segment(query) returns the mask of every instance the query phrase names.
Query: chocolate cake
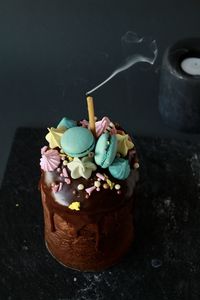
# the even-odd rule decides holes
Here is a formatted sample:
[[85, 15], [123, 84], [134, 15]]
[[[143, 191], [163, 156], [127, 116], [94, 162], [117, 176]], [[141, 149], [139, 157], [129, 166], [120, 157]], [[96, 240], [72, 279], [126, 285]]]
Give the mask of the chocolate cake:
[[83, 271], [97, 271], [102, 270], [116, 263], [128, 250], [133, 240], [134, 234], [133, 207], [135, 187], [138, 179], [138, 161], [134, 144], [128, 135], [117, 125], [113, 123], [105, 116], [103, 119], [95, 122], [95, 136], [91, 133], [89, 123], [85, 120], [78, 122], [63, 118], [56, 128], [50, 128], [46, 138], [50, 145], [42, 148], [40, 187], [44, 212], [45, 239], [48, 250], [59, 262], [68, 267]]

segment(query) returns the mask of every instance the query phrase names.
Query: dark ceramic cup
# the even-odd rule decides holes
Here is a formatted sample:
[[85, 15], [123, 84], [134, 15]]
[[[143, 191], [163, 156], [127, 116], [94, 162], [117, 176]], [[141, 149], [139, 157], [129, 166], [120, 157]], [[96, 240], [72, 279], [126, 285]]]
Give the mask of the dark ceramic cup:
[[190, 38], [179, 41], [167, 49], [164, 54], [162, 63], [160, 80], [159, 103], [159, 110], [162, 118], [165, 124], [177, 130], [189, 133], [200, 133], [200, 75], [190, 75], [181, 68], [181, 63], [184, 59], [192, 57], [200, 58], [200, 38]]

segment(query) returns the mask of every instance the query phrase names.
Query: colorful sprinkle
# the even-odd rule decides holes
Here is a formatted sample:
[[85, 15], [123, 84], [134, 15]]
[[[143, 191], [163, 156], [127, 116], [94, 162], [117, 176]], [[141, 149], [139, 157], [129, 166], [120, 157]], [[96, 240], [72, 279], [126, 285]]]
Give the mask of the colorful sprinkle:
[[100, 190], [99, 186], [98, 188], [96, 188], [97, 191], [101, 191]]
[[66, 169], [67, 168], [63, 168], [62, 172], [63, 172], [64, 177], [69, 177], [68, 173]]
[[105, 177], [100, 173], [96, 173], [96, 176], [100, 179], [104, 181], [105, 179]]
[[91, 194], [96, 188], [97, 187], [93, 186], [91, 187], [90, 187], [84, 190], [89, 194], [90, 196]]
[[119, 190], [118, 189], [117, 194], [121, 194], [121, 191]]
[[84, 185], [83, 184], [79, 184], [77, 187], [78, 190], [84, 190]]
[[70, 178], [65, 178], [65, 180], [64, 181], [68, 184], [72, 183], [71, 182]]
[[59, 186], [60, 185], [54, 184], [56, 185], [52, 186], [52, 190], [54, 193], [58, 192]]
[[106, 179], [106, 181], [110, 188], [112, 190], [115, 184], [109, 179]]
[[77, 194], [77, 191], [75, 190], [74, 189], [72, 193], [75, 195]]
[[80, 210], [80, 202], [74, 202], [72, 203], [67, 207], [72, 210], [78, 210], [76, 211]]
[[63, 186], [63, 182], [60, 182], [59, 185], [58, 191], [61, 191]]
[[104, 189], [108, 189], [109, 187], [110, 186], [106, 183], [104, 183], [103, 186]]
[[118, 184], [116, 184], [115, 187], [116, 190], [120, 190], [121, 186]]
[[95, 187], [99, 188], [101, 185], [102, 184], [98, 181], [95, 181], [94, 184]]
[[65, 167], [68, 163], [68, 161], [66, 160], [65, 161], [64, 159], [63, 164]]
[[138, 169], [139, 167], [139, 163], [137, 162], [135, 163], [133, 164], [135, 165], [133, 165], [135, 169]]

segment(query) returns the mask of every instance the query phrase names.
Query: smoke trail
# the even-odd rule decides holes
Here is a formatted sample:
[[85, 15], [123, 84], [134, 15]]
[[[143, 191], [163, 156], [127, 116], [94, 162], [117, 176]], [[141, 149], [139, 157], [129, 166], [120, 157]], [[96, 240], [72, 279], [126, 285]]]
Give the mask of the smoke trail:
[[130, 31], [129, 31], [122, 37], [122, 41], [124, 41], [127, 43], [136, 44], [140, 44], [141, 48], [141, 52], [145, 52], [150, 50], [150, 54], [146, 55], [147, 54], [137, 53], [131, 55], [131, 56], [127, 57], [125, 61], [104, 81], [91, 90], [86, 93], [86, 95], [90, 94], [105, 84], [118, 74], [126, 70], [131, 67], [137, 63], [141, 62], [145, 62], [150, 64], [153, 65], [157, 57], [157, 53], [158, 53], [156, 42], [155, 40], [150, 40], [152, 41], [148, 42], [148, 38], [143, 37], [141, 38], [137, 36], [138, 35]]

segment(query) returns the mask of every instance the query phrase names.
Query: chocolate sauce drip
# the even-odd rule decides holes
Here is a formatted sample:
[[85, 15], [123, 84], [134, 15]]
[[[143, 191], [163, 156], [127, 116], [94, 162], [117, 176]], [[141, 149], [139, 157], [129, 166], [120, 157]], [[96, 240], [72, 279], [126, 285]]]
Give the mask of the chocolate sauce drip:
[[51, 232], [55, 232], [56, 228], [55, 230], [54, 216], [54, 212], [50, 211], [49, 210], [50, 222], [51, 228]]

